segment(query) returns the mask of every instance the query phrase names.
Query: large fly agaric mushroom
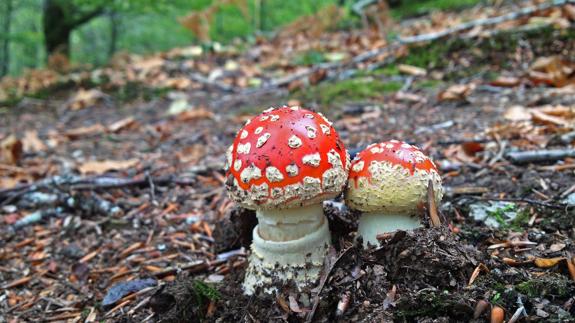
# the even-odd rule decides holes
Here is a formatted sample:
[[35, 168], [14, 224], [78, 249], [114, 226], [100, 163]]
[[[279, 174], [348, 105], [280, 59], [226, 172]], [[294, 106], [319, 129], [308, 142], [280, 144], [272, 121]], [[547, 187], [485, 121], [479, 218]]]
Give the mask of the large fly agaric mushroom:
[[252, 250], [244, 283], [245, 294], [253, 294], [256, 287], [262, 286], [267, 293], [273, 291], [272, 281], [285, 282], [292, 281], [300, 288], [312, 284], [318, 278], [330, 240], [327, 220], [323, 213], [322, 201], [338, 196], [343, 191], [347, 178], [350, 161], [348, 153], [335, 130], [323, 115], [297, 107], [270, 108], [247, 122], [239, 132], [227, 154], [226, 186], [231, 199], [243, 207], [256, 210], [258, 225], [254, 228]]
[[441, 179], [433, 162], [417, 148], [409, 144], [395, 140], [373, 144], [356, 155], [351, 165], [345, 196], [346, 204], [352, 209], [363, 212], [358, 224], [358, 234], [362, 236], [366, 247], [368, 243], [378, 245], [377, 235], [398, 230], [410, 230], [420, 227], [421, 223], [418, 214], [427, 200], [429, 183], [431, 182], [435, 199], [435, 203], [439, 203], [443, 195]]

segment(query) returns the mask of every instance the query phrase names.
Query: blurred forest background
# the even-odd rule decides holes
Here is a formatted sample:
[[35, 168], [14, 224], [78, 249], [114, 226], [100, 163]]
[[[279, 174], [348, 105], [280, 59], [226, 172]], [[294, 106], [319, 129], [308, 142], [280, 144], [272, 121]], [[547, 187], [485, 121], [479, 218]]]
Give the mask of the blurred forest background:
[[[257, 35], [270, 33], [302, 16], [313, 14], [330, 5], [344, 7], [348, 17], [339, 20], [342, 29], [361, 23], [360, 18], [352, 14], [354, 5], [363, 1], [337, 0], [288, 1], [281, 0], [1, 0], [0, 5], [0, 77], [7, 75], [18, 76], [25, 70], [45, 67], [48, 62], [48, 52], [60, 52], [70, 57], [72, 63], [98, 66], [106, 63], [115, 54], [121, 52], [144, 54], [192, 44], [225, 44], [240, 38], [248, 43], [254, 42]], [[440, 10], [472, 5], [479, 0], [390, 0], [391, 16], [401, 18], [418, 15], [434, 9]]]

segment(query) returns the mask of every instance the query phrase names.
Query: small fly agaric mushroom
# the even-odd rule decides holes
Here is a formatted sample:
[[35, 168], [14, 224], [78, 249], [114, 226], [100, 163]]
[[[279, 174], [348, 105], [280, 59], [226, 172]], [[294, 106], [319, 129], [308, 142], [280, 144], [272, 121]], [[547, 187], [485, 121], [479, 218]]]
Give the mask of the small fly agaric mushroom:
[[245, 294], [253, 294], [257, 286], [263, 286], [266, 292], [273, 292], [272, 280], [281, 282], [294, 281], [299, 289], [317, 281], [331, 239], [326, 218], [323, 212], [322, 202], [341, 194], [345, 185], [350, 163], [348, 153], [335, 130], [323, 115], [297, 107], [270, 108], [247, 122], [239, 132], [227, 154], [226, 186], [231, 199], [243, 207], [256, 210], [258, 225], [254, 228], [252, 250], [244, 283]]
[[409, 144], [395, 140], [373, 144], [357, 154], [351, 165], [345, 196], [346, 204], [352, 209], [363, 212], [358, 224], [358, 234], [362, 236], [366, 247], [368, 243], [378, 245], [377, 235], [398, 230], [411, 230], [421, 226], [418, 214], [427, 199], [427, 191], [430, 179], [432, 184], [436, 203], [440, 201], [443, 195], [441, 179], [433, 162], [417, 148]]

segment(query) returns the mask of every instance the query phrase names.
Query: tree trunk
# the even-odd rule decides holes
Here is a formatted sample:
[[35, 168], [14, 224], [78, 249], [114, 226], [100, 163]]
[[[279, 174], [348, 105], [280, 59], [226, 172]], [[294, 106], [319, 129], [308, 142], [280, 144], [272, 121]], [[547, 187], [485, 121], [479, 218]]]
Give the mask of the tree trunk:
[[88, 12], [83, 12], [77, 7], [73, 7], [69, 1], [49, 0], [44, 0], [44, 10], [43, 29], [45, 40], [45, 45], [48, 56], [59, 52], [69, 58], [70, 52], [70, 37], [73, 30], [78, 27], [96, 17], [102, 13], [102, 7]]
[[117, 44], [119, 33], [119, 28], [120, 20], [118, 15], [116, 12], [112, 12], [109, 14], [110, 24], [110, 39], [108, 51], [108, 58], [110, 58], [114, 55], [117, 50]]
[[68, 57], [70, 53], [70, 38], [72, 30], [72, 26], [68, 22], [64, 9], [57, 0], [46, 0], [44, 10], [43, 30], [45, 39], [45, 45], [48, 56], [52, 55], [56, 53], [60, 53]]
[[0, 78], [8, 74], [9, 69], [10, 57], [9, 44], [10, 46], [10, 31], [11, 27], [12, 7], [12, 0], [5, 0], [4, 23], [2, 27], [2, 32], [4, 36], [2, 40], [2, 62], [0, 65]]

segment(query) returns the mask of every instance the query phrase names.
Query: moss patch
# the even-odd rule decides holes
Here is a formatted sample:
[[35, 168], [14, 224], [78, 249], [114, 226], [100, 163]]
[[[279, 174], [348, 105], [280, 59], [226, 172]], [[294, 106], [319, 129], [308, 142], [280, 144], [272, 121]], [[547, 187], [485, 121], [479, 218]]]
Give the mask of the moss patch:
[[335, 102], [357, 101], [373, 99], [380, 97], [385, 94], [397, 91], [402, 87], [402, 83], [393, 81], [385, 82], [369, 77], [365, 77], [336, 82], [324, 83], [317, 86], [298, 91], [292, 96], [305, 102], [313, 101], [323, 105]]
[[422, 1], [414, 0], [404, 0], [401, 6], [391, 10], [391, 13], [394, 18], [398, 19], [426, 14], [430, 11], [441, 10], [439, 11], [457, 10], [475, 5], [481, 2], [480, 0], [426, 0]]

